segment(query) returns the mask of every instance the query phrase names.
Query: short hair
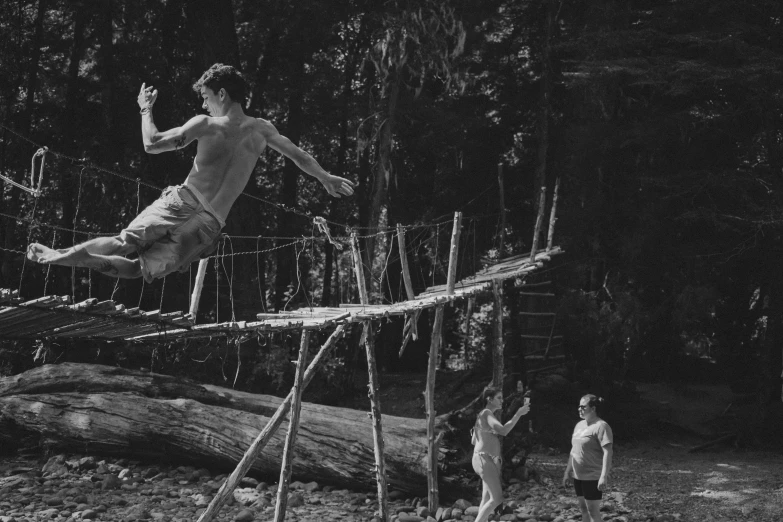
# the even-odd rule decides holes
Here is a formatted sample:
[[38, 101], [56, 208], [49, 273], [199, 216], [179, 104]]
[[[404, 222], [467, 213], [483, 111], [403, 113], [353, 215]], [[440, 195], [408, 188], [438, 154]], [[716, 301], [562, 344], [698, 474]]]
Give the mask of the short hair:
[[216, 93], [222, 88], [224, 88], [233, 102], [237, 102], [244, 105], [246, 97], [247, 85], [246, 81], [242, 74], [233, 66], [216, 63], [204, 72], [198, 81], [193, 84], [193, 90], [197, 92], [201, 91], [202, 85], [209, 88]]
[[499, 387], [486, 387], [482, 393], [482, 397], [485, 404], [491, 399], [495, 397], [497, 394], [502, 392], [502, 389]]
[[582, 397], [582, 400], [587, 400], [587, 406], [597, 409], [600, 404], [601, 406], [604, 402], [604, 399], [593, 394], [587, 394]]

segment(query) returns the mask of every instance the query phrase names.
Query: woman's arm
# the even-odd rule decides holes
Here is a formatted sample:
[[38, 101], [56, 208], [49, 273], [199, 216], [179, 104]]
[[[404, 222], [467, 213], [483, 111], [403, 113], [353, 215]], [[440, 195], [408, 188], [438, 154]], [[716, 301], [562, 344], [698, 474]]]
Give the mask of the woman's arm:
[[572, 477], [573, 461], [573, 457], [569, 454], [568, 461], [564, 473], [562, 482], [563, 486], [567, 488], [569, 479]]
[[603, 459], [602, 470], [601, 475], [598, 482], [598, 488], [600, 491], [604, 491], [608, 481], [612, 464], [613, 450], [612, 443], [608, 443], [602, 447], [603, 451]]
[[529, 410], [529, 405], [526, 404], [517, 410], [517, 411], [505, 425], [500, 423], [500, 421], [490, 412], [487, 418], [488, 426], [497, 433], [504, 436], [508, 434], [514, 427], [523, 415], [525, 415]]

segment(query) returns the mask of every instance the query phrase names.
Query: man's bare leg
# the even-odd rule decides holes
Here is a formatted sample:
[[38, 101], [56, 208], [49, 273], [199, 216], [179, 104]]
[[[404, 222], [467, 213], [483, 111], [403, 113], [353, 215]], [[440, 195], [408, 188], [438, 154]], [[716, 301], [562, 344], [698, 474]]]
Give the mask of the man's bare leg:
[[80, 245], [68, 250], [74, 250], [66, 256], [55, 261], [43, 260], [39, 260], [39, 263], [46, 264], [57, 264], [63, 266], [72, 266], [92, 269], [113, 277], [131, 279], [141, 277], [141, 273], [140, 264], [138, 259], [130, 260], [120, 256], [95, 255], [90, 253]]
[[125, 255], [134, 251], [134, 247], [122, 240], [120, 236], [102, 237], [93, 239], [70, 248], [56, 250], [37, 243], [33, 243], [28, 247], [27, 258], [32, 261], [47, 264], [55, 264], [67, 266], [79, 266], [70, 261], [71, 257], [78, 256], [77, 251], [82, 250], [89, 254], [107, 256], [112, 256]]

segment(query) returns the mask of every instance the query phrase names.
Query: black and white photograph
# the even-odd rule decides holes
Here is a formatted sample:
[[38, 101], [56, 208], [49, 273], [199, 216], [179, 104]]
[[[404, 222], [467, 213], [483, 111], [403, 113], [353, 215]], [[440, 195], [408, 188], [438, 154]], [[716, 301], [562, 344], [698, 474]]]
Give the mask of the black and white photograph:
[[0, 10], [0, 522], [781, 522], [783, 510], [783, 1], [773, 0], [4, 0]]

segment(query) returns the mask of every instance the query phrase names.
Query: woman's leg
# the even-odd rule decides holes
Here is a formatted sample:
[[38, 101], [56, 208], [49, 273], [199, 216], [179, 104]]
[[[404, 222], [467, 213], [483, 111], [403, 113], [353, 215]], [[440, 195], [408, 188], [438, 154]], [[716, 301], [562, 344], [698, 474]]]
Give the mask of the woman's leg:
[[[588, 512], [590, 522], [600, 522], [603, 520], [600, 512], [601, 500], [585, 500], [586, 508]], [[584, 516], [584, 510], [583, 512], [583, 518]]]
[[591, 516], [586, 502], [587, 502], [583, 496], [577, 496], [577, 502], [579, 507], [582, 514], [582, 522], [591, 522]]
[[489, 491], [489, 498], [487, 502], [483, 502], [479, 509], [475, 522], [486, 522], [494, 509], [502, 503], [503, 499], [500, 469], [494, 461], [488, 457], [484, 456], [479, 456], [483, 463], [483, 473], [481, 477], [484, 483], [485, 488]]
[[481, 501], [479, 505], [479, 511], [480, 511], [482, 507], [490, 501], [490, 493], [489, 488], [486, 483], [482, 479], [482, 496]]

